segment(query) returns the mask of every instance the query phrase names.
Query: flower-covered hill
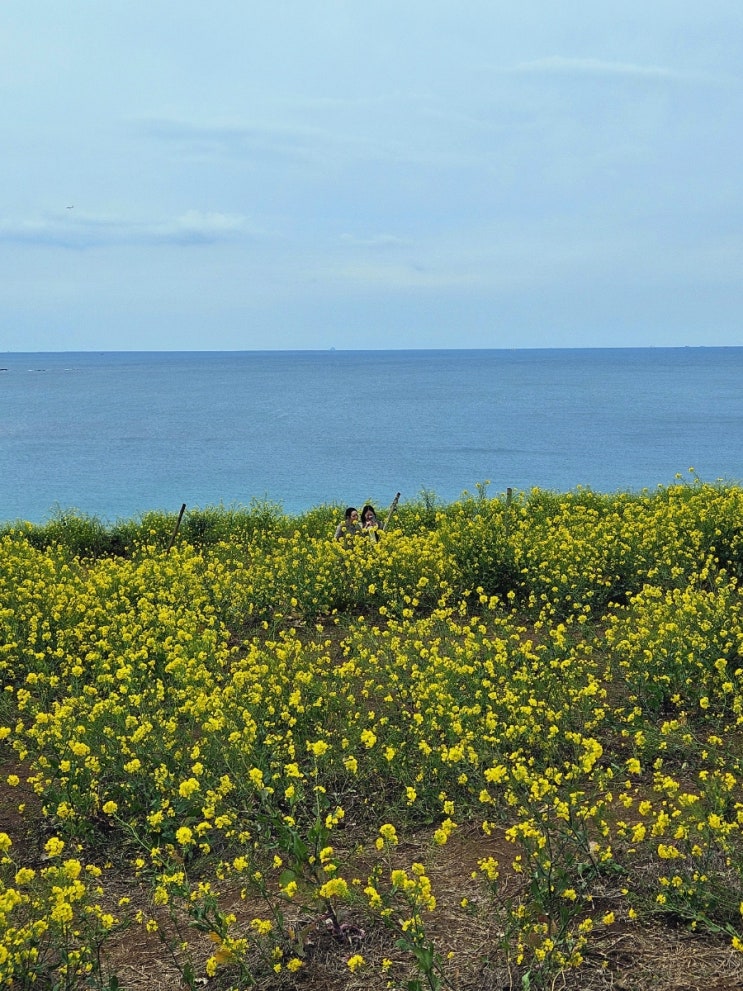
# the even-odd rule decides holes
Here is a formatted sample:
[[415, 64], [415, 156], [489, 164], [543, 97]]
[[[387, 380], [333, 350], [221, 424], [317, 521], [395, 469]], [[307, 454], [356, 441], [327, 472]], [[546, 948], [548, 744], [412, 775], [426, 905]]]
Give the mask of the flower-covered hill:
[[[337, 509], [325, 506], [294, 519], [269, 506], [191, 512], [176, 534], [173, 518], [158, 513], [109, 528], [81, 515], [63, 514], [43, 527], [9, 525], [0, 539], [0, 761], [3, 785], [0, 803], [0, 978], [7, 987], [265, 987], [348, 988], [654, 987], [734, 986], [743, 973], [743, 794], [741, 790], [743, 492], [738, 486], [695, 482], [638, 494], [544, 493], [488, 496], [484, 487], [454, 504], [402, 503], [380, 539], [333, 540]], [[673, 945], [683, 971], [654, 950]]]

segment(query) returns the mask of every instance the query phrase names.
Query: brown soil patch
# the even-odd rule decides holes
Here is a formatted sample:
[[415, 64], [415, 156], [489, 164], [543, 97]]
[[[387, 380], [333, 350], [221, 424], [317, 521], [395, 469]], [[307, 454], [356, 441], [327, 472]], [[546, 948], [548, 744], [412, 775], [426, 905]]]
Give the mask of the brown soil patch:
[[[492, 856], [501, 863], [501, 886], [507, 891], [521, 882], [509, 871], [514, 849], [496, 832], [487, 837], [474, 825], [458, 828], [444, 847], [432, 845], [429, 833], [403, 839], [393, 853], [392, 865], [409, 869], [414, 860], [424, 863], [437, 900], [437, 910], [426, 919], [427, 930], [444, 962], [444, 970], [452, 991], [519, 991], [522, 975], [508, 968], [499, 947], [499, 927], [481, 885], [472, 879], [481, 858]], [[743, 955], [733, 950], [727, 937], [714, 938], [654, 921], [639, 924], [620, 918], [615, 925], [594, 933], [584, 966], [556, 977], [552, 988], [585, 991], [737, 991], [743, 990]], [[388, 991], [389, 986], [401, 988], [415, 975], [409, 955], [396, 945], [397, 934], [360, 910], [349, 908], [344, 918], [351, 928], [351, 940], [336, 939], [323, 920], [302, 920], [309, 938], [305, 967], [294, 975], [285, 970], [259, 980], [258, 988], [267, 991], [295, 988], [307, 991]], [[125, 991], [179, 991], [183, 986], [178, 966], [157, 933], [148, 933], [137, 924], [116, 934], [105, 947], [105, 974], [115, 974]], [[39, 800], [26, 783], [27, 770], [16, 762], [6, 762], [0, 770], [0, 829], [11, 836], [15, 863], [36, 866], [41, 862], [46, 834]], [[122, 867], [105, 872], [106, 906], [120, 916], [119, 899], [128, 897], [130, 915], [140, 909], [147, 917], [156, 918], [163, 934], [173, 935], [173, 924], [164, 910], [152, 906], [150, 892]], [[203, 967], [215, 944], [181, 920], [191, 948], [197, 986], [222, 991], [233, 985], [220, 976], [208, 981]], [[237, 929], [248, 929], [251, 917], [267, 915], [263, 904], [243, 900], [237, 887], [223, 891], [223, 905], [238, 915]], [[347, 965], [348, 957], [357, 952], [365, 956], [366, 966], [352, 974]], [[365, 878], [364, 867], [349, 854], [349, 876]], [[607, 909], [617, 904], [616, 893], [607, 888], [605, 895]], [[384, 958], [393, 962], [387, 975], [381, 971]], [[11, 788], [6, 779], [15, 774], [21, 783]]]

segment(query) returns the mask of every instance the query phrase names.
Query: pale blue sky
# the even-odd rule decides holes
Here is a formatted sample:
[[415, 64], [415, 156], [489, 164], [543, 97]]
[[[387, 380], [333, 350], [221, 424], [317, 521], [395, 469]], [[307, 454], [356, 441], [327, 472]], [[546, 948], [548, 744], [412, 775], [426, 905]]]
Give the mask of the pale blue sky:
[[369, 3], [285, 0], [166, 2], [159, 0], [3, 0], [0, 20], [0, 351], [39, 350], [662, 346], [743, 344], [743, 3], [739, 0], [586, 0], [510, 0], [375, 0]]

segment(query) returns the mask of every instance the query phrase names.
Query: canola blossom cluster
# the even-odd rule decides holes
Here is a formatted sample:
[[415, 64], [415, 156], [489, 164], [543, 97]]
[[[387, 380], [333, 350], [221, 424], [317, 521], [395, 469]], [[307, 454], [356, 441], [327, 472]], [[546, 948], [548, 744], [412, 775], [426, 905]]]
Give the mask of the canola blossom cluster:
[[[45, 981], [70, 990], [105, 974], [108, 948], [132, 925], [165, 942], [187, 985], [223, 973], [236, 989], [312, 966], [319, 939], [330, 940], [352, 975], [378, 973], [382, 986], [404, 986], [416, 972], [434, 988], [447, 978], [447, 948], [430, 935], [440, 904], [430, 870], [440, 849], [458, 841], [475, 853], [459, 907], [463, 919], [499, 919], [487, 959], [530, 987], [549, 986], [559, 972], [584, 965], [592, 947], [618, 920], [669, 919], [743, 947], [743, 596], [743, 489], [694, 481], [639, 494], [529, 493], [489, 498], [484, 487], [446, 507], [429, 500], [403, 505], [380, 540], [332, 541], [333, 513], [322, 508], [293, 520], [277, 511], [241, 522], [206, 513], [169, 548], [170, 521], [145, 520], [103, 551], [79, 543], [84, 523], [47, 532], [27, 525], [7, 527], [0, 538], [0, 771], [6, 808], [16, 792], [19, 816], [36, 809], [43, 857], [18, 835], [0, 831], [0, 985], [11, 988]], [[416, 855], [406, 860], [404, 838], [416, 836]], [[387, 949], [376, 960], [365, 944]]]

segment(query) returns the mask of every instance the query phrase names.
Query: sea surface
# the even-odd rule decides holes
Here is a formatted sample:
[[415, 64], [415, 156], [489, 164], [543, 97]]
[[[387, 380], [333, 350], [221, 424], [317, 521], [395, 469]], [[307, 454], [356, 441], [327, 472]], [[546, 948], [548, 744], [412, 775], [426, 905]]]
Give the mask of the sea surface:
[[446, 503], [488, 481], [490, 495], [538, 488], [562, 492], [584, 486], [600, 492], [633, 491], [671, 484], [677, 479], [736, 482], [743, 480], [743, 348], [237, 352], [0, 353], [0, 520], [45, 521], [59, 511], [76, 510], [110, 523], [154, 510], [178, 511], [180, 507], [243, 506], [266, 498], [293, 515], [322, 503], [388, 506], [397, 491], [408, 501], [427, 493]]

